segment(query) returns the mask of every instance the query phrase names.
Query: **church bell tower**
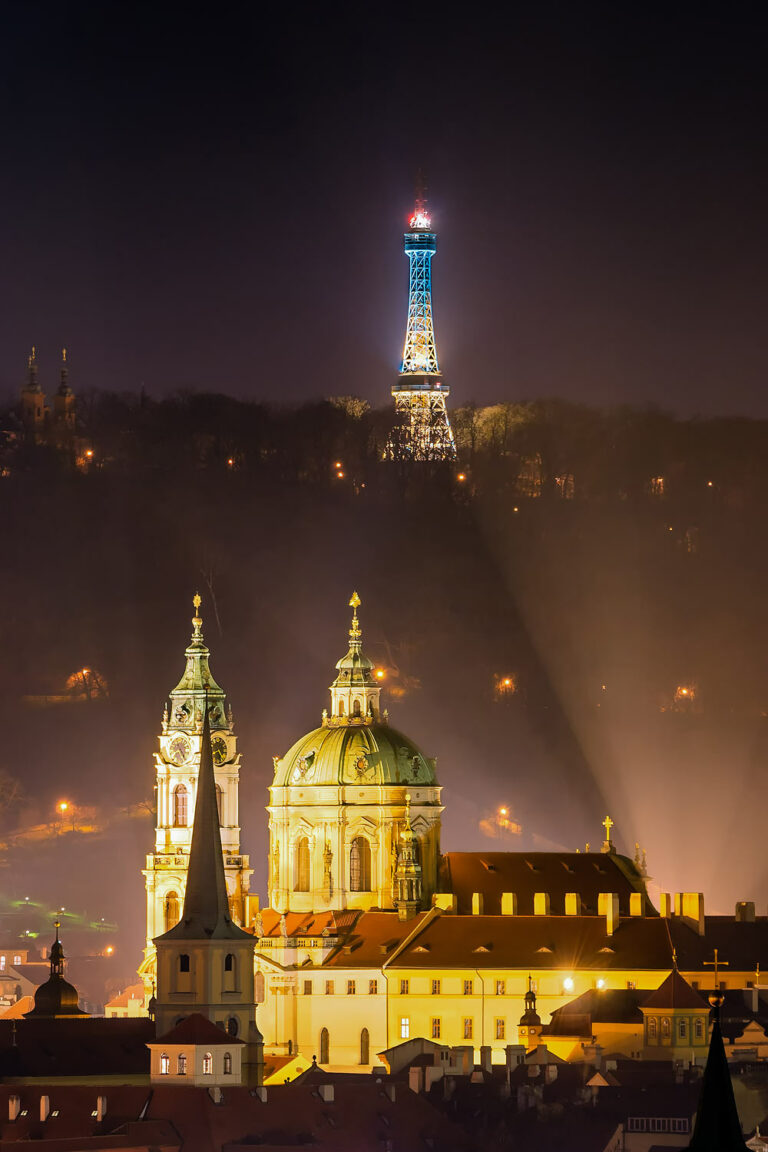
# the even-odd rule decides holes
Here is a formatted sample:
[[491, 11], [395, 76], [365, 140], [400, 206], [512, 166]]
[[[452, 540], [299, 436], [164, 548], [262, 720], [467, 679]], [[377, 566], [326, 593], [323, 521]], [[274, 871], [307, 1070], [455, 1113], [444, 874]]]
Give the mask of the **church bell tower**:
[[249, 857], [241, 853], [238, 800], [240, 762], [231, 707], [227, 707], [225, 693], [214, 680], [209, 667], [210, 652], [203, 639], [200, 595], [194, 595], [193, 635], [185, 652], [185, 671], [164, 709], [157, 750], [154, 755], [156, 780], [156, 819], [154, 851], [147, 855], [144, 874], [147, 898], [147, 921], [145, 958], [139, 971], [149, 993], [155, 981], [155, 949], [152, 941], [178, 923], [184, 902], [199, 774], [203, 724], [207, 698], [217, 807], [227, 893], [233, 922], [246, 925], [249, 915], [250, 875]]

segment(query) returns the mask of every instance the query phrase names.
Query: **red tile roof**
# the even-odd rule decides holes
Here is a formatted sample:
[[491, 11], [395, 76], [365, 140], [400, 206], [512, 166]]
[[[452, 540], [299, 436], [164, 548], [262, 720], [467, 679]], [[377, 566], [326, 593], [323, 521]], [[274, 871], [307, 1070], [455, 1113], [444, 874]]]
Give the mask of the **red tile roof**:
[[644, 1009], [694, 1010], [709, 1011], [709, 1005], [688, 983], [680, 974], [677, 969], [673, 969], [664, 982], [643, 1001], [642, 1005]]
[[151, 1042], [156, 1044], [177, 1045], [195, 1044], [210, 1046], [224, 1046], [241, 1045], [243, 1041], [232, 1036], [199, 1013], [192, 1013], [168, 1032]]

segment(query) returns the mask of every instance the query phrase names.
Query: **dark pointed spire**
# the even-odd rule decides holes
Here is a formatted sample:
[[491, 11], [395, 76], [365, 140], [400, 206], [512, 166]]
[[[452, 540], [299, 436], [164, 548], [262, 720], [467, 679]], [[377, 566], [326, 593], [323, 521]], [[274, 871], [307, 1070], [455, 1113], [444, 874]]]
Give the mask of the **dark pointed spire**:
[[183, 913], [180, 922], [164, 935], [163, 939], [252, 938], [232, 921], [227, 893], [220, 830], [207, 699], [204, 708], [197, 793]]
[[689, 1145], [689, 1152], [746, 1152], [746, 1147], [737, 1110], [720, 1027], [719, 1009], [723, 999], [722, 995], [716, 993], [709, 998], [714, 1010], [714, 1020], [707, 1062], [702, 1080], [701, 1091], [692, 1140]]

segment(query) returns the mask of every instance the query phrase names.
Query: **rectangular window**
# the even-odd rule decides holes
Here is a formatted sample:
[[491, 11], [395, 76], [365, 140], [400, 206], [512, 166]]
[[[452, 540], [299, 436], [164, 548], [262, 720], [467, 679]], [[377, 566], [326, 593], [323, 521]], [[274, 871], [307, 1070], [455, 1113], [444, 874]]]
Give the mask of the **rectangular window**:
[[6, 956], [1, 954], [0, 959], [0, 971], [4, 970], [6, 966]]
[[433, 979], [431, 983], [431, 989], [432, 995], [441, 995], [441, 979]]
[[669, 1131], [669, 1120], [666, 1118], [650, 1118], [649, 1125], [649, 1130], [652, 1132], [665, 1132]]
[[347, 995], [356, 995], [356, 983], [354, 979], [347, 980]]
[[400, 995], [409, 995], [409, 979], [400, 979]]
[[369, 982], [369, 995], [376, 995], [378, 992], [378, 983], [377, 979], [370, 979]]
[[699, 981], [691, 981], [691, 986], [695, 991], [699, 991]]
[[687, 1133], [689, 1130], [689, 1121], [684, 1118], [673, 1118], [670, 1122], [670, 1129], [672, 1132], [683, 1133]]
[[305, 996], [312, 995], [312, 980], [304, 980], [303, 985], [303, 992]]
[[473, 1039], [473, 1018], [463, 1018], [463, 1037], [465, 1040], [469, 1040]]
[[334, 980], [326, 980], [325, 985], [325, 995], [334, 995]]
[[678, 1033], [680, 1039], [685, 1039], [687, 1034], [686, 1022], [685, 1018], [680, 1018], [678, 1021]]
[[431, 1023], [431, 1039], [436, 1040], [441, 1038], [441, 1020], [438, 1018], [432, 1018]]
[[409, 1018], [405, 1017], [400, 1018], [400, 1039], [409, 1039], [410, 1031], [410, 1025]]
[[495, 1038], [498, 1040], [505, 1040], [505, 1018], [496, 1018], [495, 1023]]
[[179, 954], [179, 972], [190, 972], [190, 958], [188, 954]]
[[496, 981], [495, 987], [496, 989], [496, 995], [501, 996], [505, 995], [506, 991], [506, 980], [500, 979]]
[[22, 960], [21, 955], [14, 955], [14, 965], [20, 964]]
[[628, 1117], [628, 1131], [637, 1132], [642, 1132], [646, 1130], [646, 1119], [643, 1117]]
[[627, 981], [627, 985], [626, 985], [628, 990], [636, 990], [637, 984], [636, 986], [636, 981], [630, 981]]
[[703, 1021], [702, 1018], [696, 1018], [694, 1024], [695, 1034], [695, 1038], [698, 1040], [702, 1039], [704, 1031]]
[[727, 989], [727, 984], [725, 980], [719, 982], [719, 990], [722, 991], [726, 991]]
[[464, 980], [463, 989], [464, 989], [463, 994], [466, 996], [471, 996], [473, 993], [473, 979]]

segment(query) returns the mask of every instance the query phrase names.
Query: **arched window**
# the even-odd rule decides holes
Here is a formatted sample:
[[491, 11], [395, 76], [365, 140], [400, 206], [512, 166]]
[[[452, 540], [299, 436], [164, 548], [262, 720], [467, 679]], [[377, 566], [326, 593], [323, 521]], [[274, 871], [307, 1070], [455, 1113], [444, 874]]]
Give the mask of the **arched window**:
[[179, 972], [190, 972], [190, 958], [188, 954], [179, 954]]
[[309, 839], [304, 835], [297, 842], [295, 846], [294, 875], [294, 892], [308, 892], [310, 887], [310, 852]]
[[668, 1038], [670, 1035], [670, 1019], [665, 1017], [661, 1021], [661, 1034], [663, 1038]]
[[361, 717], [361, 703], [359, 699], [355, 699], [353, 705], [353, 716], [357, 717]]
[[655, 1039], [657, 1035], [657, 1019], [653, 1017], [648, 1019], [648, 1032], [649, 1038]]
[[166, 894], [164, 905], [164, 914], [165, 930], [168, 931], [178, 923], [180, 917], [179, 900], [177, 893], [172, 890]]
[[204, 1075], [211, 1075], [213, 1071], [213, 1061], [211, 1052], [206, 1052], [203, 1057], [203, 1065], [202, 1070]]
[[702, 1018], [695, 1018], [695, 1036], [697, 1040], [702, 1039], [704, 1030], [703, 1026], [703, 1022]]
[[178, 1075], [185, 1075], [187, 1070], [187, 1055], [183, 1053], [178, 1055], [177, 1068]]
[[168, 1075], [170, 1070], [170, 1056], [166, 1053], [162, 1053], [160, 1059], [160, 1073], [163, 1075]]
[[174, 790], [173, 795], [173, 825], [176, 827], [186, 827], [188, 824], [188, 793], [186, 787], [182, 784], [178, 784]]
[[320, 1065], [329, 1063], [329, 1033], [327, 1028], [322, 1028], [320, 1035], [320, 1056], [319, 1061]]
[[223, 1073], [226, 1075], [232, 1075], [232, 1058], [231, 1053], [225, 1052], [223, 1059]]
[[360, 1065], [369, 1065], [369, 1054], [370, 1046], [368, 1028], [362, 1028], [360, 1036]]
[[345, 708], [343, 700], [339, 700], [338, 705], [338, 716], [343, 717], [345, 713]]
[[685, 1017], [680, 1017], [678, 1021], [678, 1034], [680, 1039], [685, 1039], [687, 1034], [686, 1021]]
[[233, 972], [235, 966], [234, 957], [231, 953], [226, 955], [225, 959], [224, 968], [225, 972]]
[[366, 892], [371, 890], [371, 856], [370, 845], [366, 837], [358, 836], [352, 842], [350, 850], [350, 890], [357, 892]]
[[218, 817], [219, 825], [223, 826], [222, 814], [223, 808], [222, 790], [218, 782], [215, 786]]

